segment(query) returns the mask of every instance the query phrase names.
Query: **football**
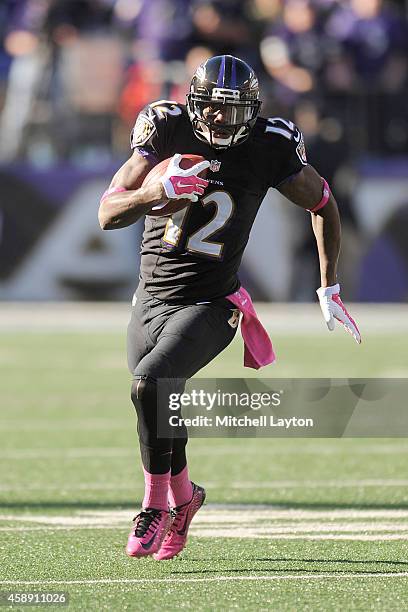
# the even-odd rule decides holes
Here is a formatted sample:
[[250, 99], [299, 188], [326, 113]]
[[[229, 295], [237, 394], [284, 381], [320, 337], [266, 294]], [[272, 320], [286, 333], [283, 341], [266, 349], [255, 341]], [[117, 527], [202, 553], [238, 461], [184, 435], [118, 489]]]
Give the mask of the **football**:
[[[168, 216], [180, 210], [184, 209], [187, 205], [191, 204], [191, 201], [187, 199], [183, 199], [179, 200], [172, 200], [165, 206], [157, 210], [152, 209], [148, 214], [151, 216]], [[142, 184], [142, 187], [158, 181], [166, 171], [171, 158], [162, 161], [152, 168], [145, 178]], [[183, 169], [188, 169], [198, 163], [205, 161], [205, 158], [199, 155], [189, 154], [183, 154], [180, 163], [180, 167]], [[206, 178], [207, 168], [198, 174], [202, 178]]]

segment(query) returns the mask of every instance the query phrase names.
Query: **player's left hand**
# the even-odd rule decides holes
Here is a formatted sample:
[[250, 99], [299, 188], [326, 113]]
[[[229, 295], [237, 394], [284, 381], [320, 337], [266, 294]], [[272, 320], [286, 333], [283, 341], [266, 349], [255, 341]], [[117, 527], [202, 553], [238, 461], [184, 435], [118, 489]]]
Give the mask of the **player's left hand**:
[[328, 287], [321, 287], [316, 291], [319, 298], [320, 306], [329, 331], [333, 331], [335, 327], [335, 319], [342, 323], [345, 329], [351, 334], [359, 345], [361, 342], [361, 336], [356, 323], [346, 310], [340, 298], [340, 285], [338, 284]]

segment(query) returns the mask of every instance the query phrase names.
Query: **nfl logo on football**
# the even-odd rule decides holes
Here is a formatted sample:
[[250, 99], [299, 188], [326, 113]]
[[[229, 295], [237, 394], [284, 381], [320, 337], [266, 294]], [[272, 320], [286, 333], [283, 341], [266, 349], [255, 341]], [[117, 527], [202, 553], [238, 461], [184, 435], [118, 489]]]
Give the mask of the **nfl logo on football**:
[[210, 163], [210, 168], [209, 168], [211, 172], [217, 172], [220, 170], [221, 162], [217, 160], [211, 160]]

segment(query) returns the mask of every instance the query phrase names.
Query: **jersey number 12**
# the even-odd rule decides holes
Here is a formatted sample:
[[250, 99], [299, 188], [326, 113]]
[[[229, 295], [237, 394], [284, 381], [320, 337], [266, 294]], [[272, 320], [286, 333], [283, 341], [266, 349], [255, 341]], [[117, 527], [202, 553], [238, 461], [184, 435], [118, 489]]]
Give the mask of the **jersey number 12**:
[[[231, 218], [234, 211], [234, 203], [229, 193], [222, 191], [216, 191], [207, 195], [201, 199], [201, 204], [205, 206], [211, 203], [216, 204], [216, 211], [211, 220], [193, 233], [187, 238], [185, 250], [192, 253], [201, 254], [219, 259], [222, 257], [224, 243], [209, 240], [209, 238], [224, 227]], [[184, 222], [186, 219], [189, 206], [171, 216], [166, 226], [163, 239], [166, 243], [174, 246], [178, 245], [182, 236]]]

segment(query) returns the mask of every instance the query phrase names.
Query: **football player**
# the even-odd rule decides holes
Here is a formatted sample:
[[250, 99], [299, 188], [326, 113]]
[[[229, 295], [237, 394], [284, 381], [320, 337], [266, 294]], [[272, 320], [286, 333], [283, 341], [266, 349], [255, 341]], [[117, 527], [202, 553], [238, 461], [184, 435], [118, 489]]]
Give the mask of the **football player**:
[[[323, 315], [329, 329], [333, 330], [337, 318], [359, 343], [360, 335], [357, 326], [342, 304], [336, 274], [340, 243], [340, 222], [336, 202], [326, 182], [307, 161], [302, 134], [293, 122], [280, 118], [259, 117], [260, 106], [258, 80], [250, 66], [236, 57], [223, 55], [210, 58], [199, 66], [192, 79], [186, 106], [163, 100], [148, 105], [140, 114], [131, 135], [132, 156], [116, 173], [101, 200], [98, 219], [103, 230], [127, 227], [145, 215], [145, 226], [141, 250], [140, 282], [134, 296], [131, 319], [128, 330], [128, 361], [133, 380], [131, 395], [137, 414], [139, 439], [145, 480], [145, 493], [140, 514], [135, 518], [126, 549], [128, 555], [137, 557], [152, 555], [158, 560], [172, 558], [183, 549], [191, 520], [204, 501], [206, 491], [189, 480], [185, 450], [187, 435], [185, 426], [176, 437], [170, 429], [164, 438], [157, 435], [158, 420], [170, 415], [166, 394], [183, 390], [185, 381], [207, 364], [233, 340], [239, 319], [237, 308], [243, 313], [241, 328], [246, 346], [245, 364], [257, 368], [274, 360], [271, 344], [257, 317], [248, 294], [241, 286], [237, 275], [241, 259], [258, 210], [268, 189], [272, 186], [305, 211], [310, 211], [320, 262], [321, 286], [317, 291]], [[142, 187], [143, 179], [157, 163], [170, 158], [166, 172], [152, 183]], [[205, 160], [184, 171], [180, 166], [181, 154], [197, 154]], [[182, 200], [188, 205], [170, 215], [159, 217], [156, 209]], [[157, 392], [159, 383], [164, 385], [164, 394]], [[198, 175], [207, 169], [206, 179]]]

